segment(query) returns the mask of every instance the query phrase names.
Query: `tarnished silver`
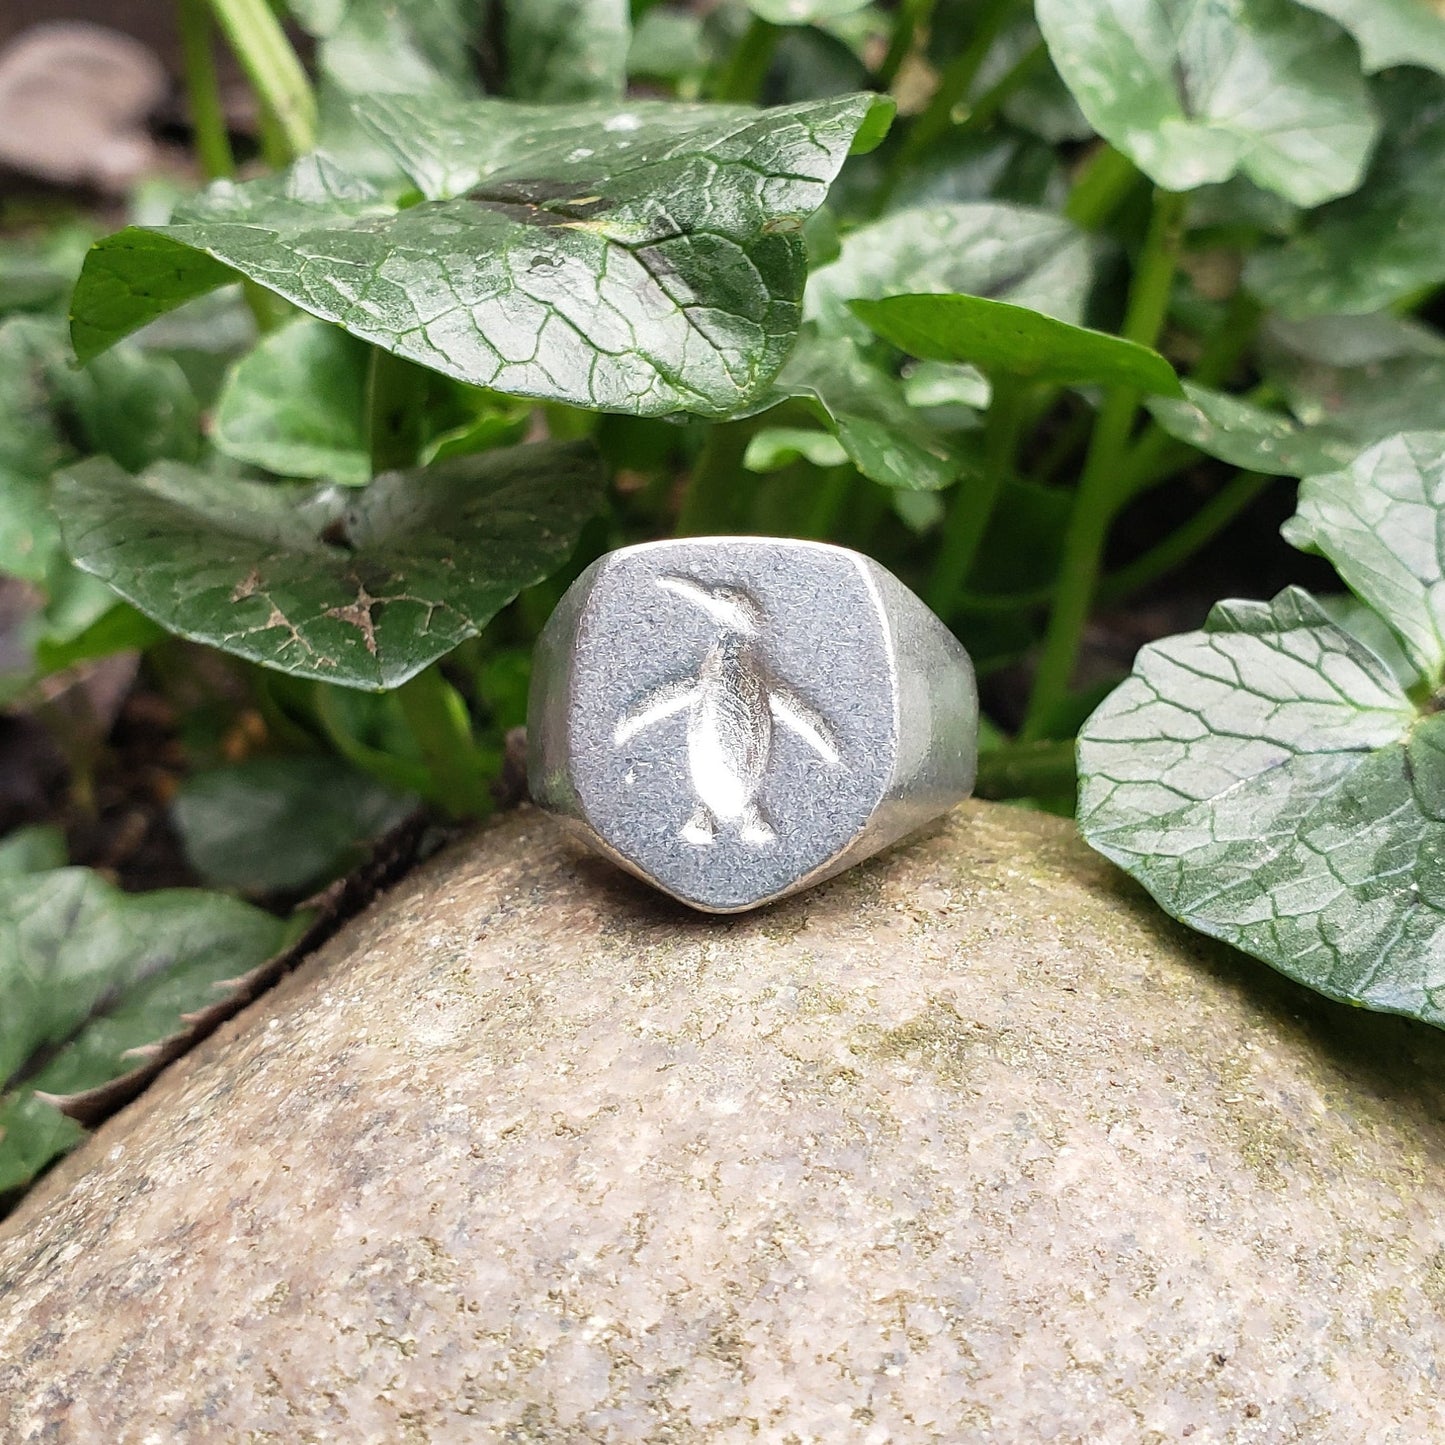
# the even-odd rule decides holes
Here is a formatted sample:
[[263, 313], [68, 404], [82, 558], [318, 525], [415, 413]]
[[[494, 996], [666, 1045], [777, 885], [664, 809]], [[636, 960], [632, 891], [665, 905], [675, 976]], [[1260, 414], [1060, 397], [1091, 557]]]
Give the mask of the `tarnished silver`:
[[714, 537], [652, 543], [613, 551], [589, 567], [564, 596], [538, 641], [529, 706], [529, 778], [532, 797], [608, 858], [692, 907], [721, 914], [742, 911], [809, 886], [880, 850], [967, 796], [974, 781], [978, 714], [973, 668], [964, 649], [925, 605], [887, 570], [852, 550], [819, 543], [758, 537]]

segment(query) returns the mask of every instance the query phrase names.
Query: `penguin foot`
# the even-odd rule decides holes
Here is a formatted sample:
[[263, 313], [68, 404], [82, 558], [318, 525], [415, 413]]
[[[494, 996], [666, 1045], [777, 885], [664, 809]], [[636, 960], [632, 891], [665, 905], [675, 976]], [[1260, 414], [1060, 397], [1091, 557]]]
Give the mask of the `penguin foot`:
[[716, 827], [714, 819], [705, 808], [697, 808], [681, 830], [680, 837], [686, 842], [700, 846], [709, 846], [716, 842]]

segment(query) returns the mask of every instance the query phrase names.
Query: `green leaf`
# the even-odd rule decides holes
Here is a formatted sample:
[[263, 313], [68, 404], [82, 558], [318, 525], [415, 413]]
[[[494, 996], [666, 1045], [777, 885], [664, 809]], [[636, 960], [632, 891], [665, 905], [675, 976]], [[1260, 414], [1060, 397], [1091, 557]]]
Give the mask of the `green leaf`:
[[228, 984], [273, 955], [285, 942], [285, 923], [225, 896], [181, 890], [127, 896], [84, 868], [0, 877], [0, 1192], [24, 1184], [55, 1155], [77, 1142], [84, 1134], [50, 1099], [91, 1089], [134, 1070], [149, 1051], [185, 1029], [185, 1016], [225, 998]]
[[1445, 74], [1445, 16], [1428, 0], [1299, 0], [1307, 6], [1329, 16], [1351, 33], [1359, 44], [1365, 70], [1371, 72], [1395, 65], [1425, 66]]
[[811, 326], [806, 329], [776, 383], [777, 396], [805, 400], [834, 435], [860, 472], [883, 486], [911, 490], [937, 490], [957, 480], [972, 464], [972, 453], [948, 436], [933, 429], [906, 401], [901, 383], [862, 351], [850, 337], [823, 337]]
[[1355, 47], [1333, 22], [1284, 0], [1144, 0], [1125, 6], [1114, 0], [1037, 0], [1036, 13], [1056, 66], [1094, 127], [1165, 190], [1186, 191], [1239, 173], [1298, 204], [1312, 206], [1355, 189], [1378, 132], [1378, 123], [1360, 75]]
[[48, 501], [47, 484], [51, 471], [75, 454], [79, 445], [114, 456], [127, 468], [139, 468], [162, 456], [192, 457], [199, 447], [199, 415], [195, 397], [174, 361], [126, 346], [80, 370], [72, 369], [63, 323], [58, 318], [18, 316], [0, 324], [0, 571], [42, 584], [52, 577], [60, 536]]
[[816, 207], [855, 141], [873, 140], [891, 105], [875, 96], [859, 95], [765, 111], [668, 105], [541, 107], [495, 102], [372, 100], [364, 113], [430, 200], [403, 210], [318, 156], [301, 162], [284, 177], [214, 188], [164, 227], [125, 229], [91, 251], [73, 301], [74, 344], [87, 357], [174, 305], [242, 273], [309, 312], [412, 361], [474, 385], [596, 409], [651, 415], [683, 411], [719, 418], [747, 408], [765, 391], [795, 338], [805, 266], [801, 224]]
[[1295, 416], [1307, 427], [1338, 436], [1362, 447], [1402, 431], [1445, 429], [1445, 340], [1424, 326], [1387, 315], [1324, 317], [1289, 323], [1271, 319], [1263, 334], [1262, 359], [1271, 384], [1279, 387]]
[[171, 808], [188, 859], [206, 884], [257, 894], [299, 891], [324, 884], [364, 858], [364, 846], [403, 818], [414, 802], [333, 759], [320, 756], [261, 758], [192, 775], [182, 786]]
[[302, 317], [269, 334], [231, 370], [218, 398], [213, 419], [212, 442], [224, 454], [287, 478], [327, 478], [348, 486], [366, 483], [371, 472], [366, 423], [368, 348], [335, 326]]
[[66, 838], [60, 828], [50, 825], [34, 825], [17, 829], [0, 839], [0, 878], [40, 873], [65, 866], [67, 859]]
[[171, 358], [129, 347], [114, 350], [75, 370], [65, 363], [54, 366], [52, 376], [58, 404], [73, 415], [88, 449], [108, 455], [132, 472], [161, 459], [194, 460], [200, 451], [200, 411], [183, 369]]
[[1327, 556], [1351, 590], [1387, 622], [1422, 675], [1437, 685], [1445, 674], [1445, 432], [1415, 432], [1392, 437], [1363, 452], [1345, 470], [1304, 480], [1296, 515], [1285, 524], [1284, 535], [1296, 547]]
[[1286, 416], [1235, 397], [1185, 381], [1185, 400], [1154, 397], [1146, 403], [1153, 417], [1168, 434], [1234, 466], [1260, 473], [1301, 477], [1335, 469], [1349, 462], [1362, 446], [1328, 426], [1302, 426]]
[[1438, 240], [1445, 223], [1445, 80], [1424, 71], [1403, 70], [1381, 77], [1375, 89], [1387, 125], [1362, 186], [1354, 193], [1309, 215], [1299, 233], [1281, 247], [1255, 254], [1246, 265], [1245, 280], [1250, 290], [1268, 305], [1291, 317], [1375, 311], [1426, 287], [1445, 281], [1445, 252]]
[[1141, 882], [1167, 912], [1203, 932], [1224, 939], [1330, 997], [1443, 1024], [1445, 1016], [1445, 715], [1420, 715], [1382, 659], [1334, 622], [1307, 594], [1291, 589], [1269, 604], [1236, 602], [1217, 606], [1203, 630], [1150, 645], [1140, 652], [1132, 676], [1090, 717], [1079, 738], [1080, 828], [1090, 844]]
[[631, 31], [629, 0], [505, 0], [505, 42], [510, 93], [520, 99], [553, 103], [618, 100], [624, 92]]
[[825, 333], [849, 335], [866, 342], [869, 330], [850, 312], [849, 302], [901, 293], [962, 293], [1005, 301], [1069, 321], [1080, 320], [1093, 269], [1089, 239], [1059, 215], [1028, 207], [994, 202], [969, 202], [904, 209], [854, 231], [845, 238], [839, 258], [810, 276], [803, 310]]
[[163, 640], [165, 633], [157, 624], [133, 608], [119, 601], [110, 590], [93, 578], [72, 568], [72, 575], [106, 592], [108, 604], [91, 619], [78, 626], [68, 619], [65, 627], [53, 625], [53, 606], [47, 610], [47, 628], [37, 640], [35, 650], [36, 663], [42, 673], [50, 674], [80, 662], [128, 651], [142, 651]]
[[837, 437], [830, 432], [791, 427], [763, 427], [749, 439], [743, 463], [747, 470], [759, 473], [773, 472], [800, 460], [819, 468], [828, 469], [849, 461], [848, 454]]
[[1170, 364], [1157, 351], [1122, 338], [1064, 322], [1025, 307], [969, 295], [904, 295], [852, 302], [851, 310], [875, 333], [911, 355], [928, 360], [974, 364], [988, 373], [1004, 373], [1029, 380], [1067, 384], [1090, 383], [1125, 386], [1144, 394], [1182, 396], [1179, 380]]
[[48, 504], [44, 484], [51, 471], [70, 453], [51, 415], [51, 378], [53, 365], [63, 356], [63, 329], [40, 318], [17, 317], [0, 324], [0, 571], [38, 583], [46, 578], [58, 548], [58, 530]]
[[482, 9], [477, 0], [377, 0], [287, 0], [291, 15], [318, 40], [319, 67], [323, 78], [349, 95], [362, 97], [391, 94], [469, 96], [479, 92], [474, 73]]
[[905, 372], [903, 379], [904, 393], [909, 405], [916, 408], [951, 407], [961, 406], [973, 409], [985, 409], [989, 404], [992, 392], [987, 378], [975, 367], [944, 362], [920, 361]]
[[176, 464], [161, 464], [134, 478], [102, 459], [84, 462], [60, 472], [55, 489], [67, 546], [75, 560], [168, 630], [281, 671], [357, 688], [393, 689], [477, 631], [519, 591], [543, 579], [571, 553], [582, 525], [601, 505], [603, 478], [587, 445], [538, 445], [457, 458], [421, 471], [385, 474], [362, 491], [233, 480]]
[[747, 0], [748, 8], [760, 18], [770, 23], [781, 26], [802, 25], [821, 25], [856, 13], [868, 4], [870, 0]]

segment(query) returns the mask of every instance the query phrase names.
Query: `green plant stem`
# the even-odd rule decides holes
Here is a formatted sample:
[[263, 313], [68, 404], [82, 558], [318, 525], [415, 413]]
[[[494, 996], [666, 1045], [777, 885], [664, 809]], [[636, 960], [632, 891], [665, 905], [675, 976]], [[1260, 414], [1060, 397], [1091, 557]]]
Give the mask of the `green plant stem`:
[[1104, 580], [1099, 589], [1100, 599], [1112, 601], [1124, 598], [1181, 565], [1208, 543], [1254, 501], [1275, 478], [1258, 473], [1240, 472], [1187, 521], [1152, 548]]
[[[1261, 313], [1258, 304], [1241, 289], [1231, 298], [1223, 324], [1209, 337], [1188, 379], [1201, 386], [1215, 388], [1227, 382], [1254, 341]], [[1123, 463], [1121, 478], [1121, 501], [1129, 499], [1169, 476], [1198, 455], [1197, 450], [1173, 438], [1152, 420], [1145, 428]]]
[[1049, 797], [1071, 792], [1077, 785], [1074, 741], [1069, 740], [1008, 744], [982, 752], [979, 757], [975, 795], [994, 800], [1026, 797]]
[[312, 711], [326, 738], [338, 753], [360, 771], [387, 785], [422, 796], [430, 794], [432, 783], [431, 775], [423, 764], [408, 758], [402, 758], [361, 741], [347, 727], [339, 705], [340, 688], [326, 683], [314, 683]]
[[485, 773], [484, 760], [476, 746], [466, 706], [459, 693], [446, 680], [435, 663], [398, 688], [396, 696], [407, 725], [424, 762], [429, 780], [427, 795], [453, 817], [478, 819], [491, 813], [493, 805]]
[[373, 348], [370, 355], [367, 386], [368, 443], [373, 475], [388, 471], [405, 469], [416, 465], [421, 448], [425, 373], [415, 365], [379, 348]]
[[1127, 156], [1102, 141], [1081, 168], [1064, 207], [1066, 217], [1085, 230], [1097, 230], [1108, 220], [1141, 178], [1141, 174]]
[[828, 469], [819, 479], [798, 530], [799, 537], [821, 540], [828, 540], [852, 490], [857, 473], [850, 463]]
[[[207, 0], [178, 0], [178, 20], [186, 88], [196, 153], [207, 181], [234, 177], [236, 167], [219, 88], [213, 41], [213, 25]], [[250, 280], [242, 282], [243, 295], [260, 331], [271, 330], [278, 318], [273, 296]]]
[[221, 99], [213, 49], [213, 29], [207, 0], [178, 0], [178, 22], [183, 58], [186, 89], [197, 157], [208, 181], [235, 175], [235, 162]]
[[716, 424], [710, 427], [692, 470], [678, 515], [676, 533], [681, 536], [706, 535], [729, 532], [736, 518], [739, 481], [743, 471], [743, 459], [754, 427], [749, 420]]
[[938, 86], [927, 107], [910, 128], [893, 165], [892, 174], [896, 178], [953, 127], [955, 110], [965, 101], [989, 50], [1015, 7], [1015, 0], [982, 0], [972, 40], [943, 70]]
[[712, 98], [721, 102], [755, 102], [759, 97], [781, 33], [780, 27], [753, 15], [747, 29], [711, 88]]
[[934, 0], [900, 0], [895, 16], [887, 52], [877, 71], [876, 80], [879, 90], [888, 90], [896, 79], [903, 64], [912, 50], [918, 32], [927, 26], [934, 6]]
[[1020, 434], [1027, 407], [1027, 388], [1013, 378], [1001, 375], [990, 378], [992, 395], [985, 421], [982, 474], [975, 482], [961, 481], [956, 485], [927, 592], [928, 604], [944, 619], [950, 618], [964, 589], [1006, 480], [1013, 474]]
[[[1021, 736], [1027, 742], [1043, 737], [1051, 715], [1067, 694], [1077, 652], [1097, 584], [1108, 529], [1117, 508], [1119, 466], [1138, 410], [1138, 392], [1118, 386], [1109, 390], [1095, 423], [1063, 543], [1058, 588]], [[1126, 339], [1152, 347], [1163, 326], [1182, 239], [1184, 196], [1156, 189], [1149, 230], [1135, 272], [1122, 333]]]
[[305, 154], [316, 148], [317, 108], [310, 81], [277, 16], [265, 0], [209, 0], [212, 11], [265, 111], [275, 120], [291, 157]]

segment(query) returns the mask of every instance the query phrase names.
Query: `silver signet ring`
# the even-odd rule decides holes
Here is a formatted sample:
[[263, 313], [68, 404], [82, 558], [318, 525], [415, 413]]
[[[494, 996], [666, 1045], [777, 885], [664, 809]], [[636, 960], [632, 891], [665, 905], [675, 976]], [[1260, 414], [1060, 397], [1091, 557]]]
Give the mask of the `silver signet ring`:
[[968, 795], [975, 776], [978, 714], [974, 672], [966, 651], [921, 600], [876, 561], [844, 548], [814, 542], [757, 537], [713, 537], [656, 542], [613, 551], [592, 564], [567, 591], [537, 642], [528, 712], [529, 776], [532, 798], [603, 855], [691, 907], [720, 914], [746, 910], [819, 882], [889, 845]]

